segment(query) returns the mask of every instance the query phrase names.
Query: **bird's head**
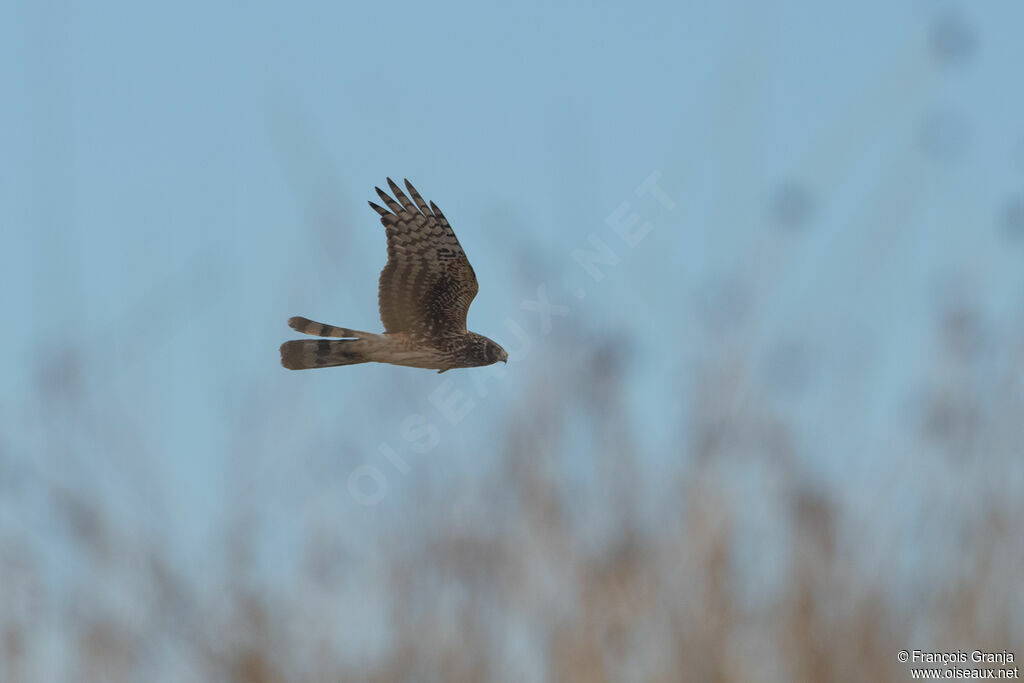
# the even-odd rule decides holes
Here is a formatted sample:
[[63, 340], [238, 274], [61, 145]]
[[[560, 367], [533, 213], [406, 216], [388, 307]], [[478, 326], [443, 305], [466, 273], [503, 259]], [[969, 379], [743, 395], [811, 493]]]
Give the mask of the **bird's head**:
[[488, 338], [481, 335], [474, 335], [475, 339], [474, 347], [472, 352], [475, 359], [480, 366], [490, 365], [497, 362], [507, 362], [508, 356], [507, 352], [499, 345]]
[[489, 364], [494, 363], [499, 361], [507, 363], [508, 355], [506, 351], [498, 344], [488, 339], [487, 354]]

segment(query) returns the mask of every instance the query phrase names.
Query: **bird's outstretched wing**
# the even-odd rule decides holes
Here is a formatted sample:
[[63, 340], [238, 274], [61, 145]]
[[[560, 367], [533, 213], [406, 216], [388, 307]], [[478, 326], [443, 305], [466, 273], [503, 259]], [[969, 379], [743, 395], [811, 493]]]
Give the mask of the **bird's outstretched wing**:
[[428, 205], [407, 179], [405, 185], [413, 199], [408, 198], [399, 186], [388, 178], [393, 198], [379, 188], [374, 188], [387, 208], [368, 202], [379, 215], [386, 230], [388, 260], [379, 277], [379, 301], [380, 315], [387, 333], [408, 331], [418, 336], [431, 337], [456, 332], [466, 333], [466, 320], [469, 307], [479, 289], [475, 274], [446, 218], [433, 202]]

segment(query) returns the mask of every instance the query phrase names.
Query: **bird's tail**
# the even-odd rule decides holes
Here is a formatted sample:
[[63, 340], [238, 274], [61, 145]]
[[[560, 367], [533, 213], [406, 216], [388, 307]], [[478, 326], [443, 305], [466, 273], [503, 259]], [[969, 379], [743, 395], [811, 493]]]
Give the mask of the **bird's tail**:
[[357, 339], [330, 340], [321, 338], [320, 340], [294, 340], [283, 343], [280, 348], [281, 362], [286, 369], [297, 370], [357, 364], [370, 361], [365, 352], [366, 341]]
[[373, 337], [377, 336], [375, 334], [333, 326], [318, 322], [302, 317], [295, 316], [289, 319], [288, 324], [291, 328], [301, 333], [315, 336], [336, 338]]

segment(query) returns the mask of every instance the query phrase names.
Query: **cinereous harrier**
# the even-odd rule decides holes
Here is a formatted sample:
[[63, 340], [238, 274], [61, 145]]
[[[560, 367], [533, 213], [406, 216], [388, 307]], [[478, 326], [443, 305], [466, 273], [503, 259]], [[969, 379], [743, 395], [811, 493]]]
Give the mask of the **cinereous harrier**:
[[302, 317], [292, 317], [287, 324], [300, 333], [337, 339], [301, 340], [288, 341], [280, 346], [281, 362], [285, 368], [294, 370], [377, 362], [445, 371], [454, 368], [484, 366], [508, 359], [506, 351], [487, 337], [467, 331], [466, 320], [469, 307], [478, 290], [475, 274], [446, 218], [433, 202], [428, 205], [407, 179], [405, 184], [415, 203], [388, 177], [394, 199], [379, 188], [375, 188], [387, 208], [368, 202], [379, 215], [386, 230], [388, 260], [380, 275], [378, 295], [380, 314], [385, 330], [383, 334], [370, 333], [318, 323]]

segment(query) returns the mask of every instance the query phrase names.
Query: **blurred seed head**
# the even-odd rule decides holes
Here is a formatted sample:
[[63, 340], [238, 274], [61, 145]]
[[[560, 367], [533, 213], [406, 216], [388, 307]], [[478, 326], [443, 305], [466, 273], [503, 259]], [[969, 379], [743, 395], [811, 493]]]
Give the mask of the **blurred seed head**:
[[940, 321], [942, 337], [945, 344], [954, 354], [960, 357], [973, 357], [980, 353], [984, 345], [984, 330], [977, 310], [959, 302], [942, 311]]
[[707, 283], [699, 290], [697, 302], [698, 314], [709, 330], [715, 332], [730, 331], [741, 323], [748, 315], [751, 303], [749, 289], [735, 277], [731, 277]]
[[628, 338], [624, 335], [620, 339], [626, 339], [625, 343], [620, 344], [607, 341], [601, 344], [593, 353], [591, 359], [591, 371], [595, 377], [606, 383], [618, 380], [621, 376], [624, 363], [624, 356], [629, 346]]
[[959, 13], [950, 11], [936, 18], [931, 27], [929, 39], [931, 52], [933, 56], [940, 65], [951, 66], [964, 63], [970, 60], [976, 51], [977, 45], [977, 39], [973, 28], [967, 20]]
[[1001, 229], [1004, 236], [1009, 240], [1016, 242], [1024, 241], [1024, 195], [1018, 195], [1008, 200], [1002, 211], [1001, 221]]
[[780, 186], [774, 193], [770, 201], [769, 210], [770, 219], [776, 226], [786, 229], [802, 229], [807, 225], [813, 216], [815, 205], [813, 194], [805, 185], [794, 181], [788, 181]]
[[37, 369], [37, 379], [41, 392], [44, 396], [70, 399], [78, 396], [82, 388], [82, 365], [80, 356], [77, 350], [71, 347], [51, 348], [51, 353], [45, 354]]

